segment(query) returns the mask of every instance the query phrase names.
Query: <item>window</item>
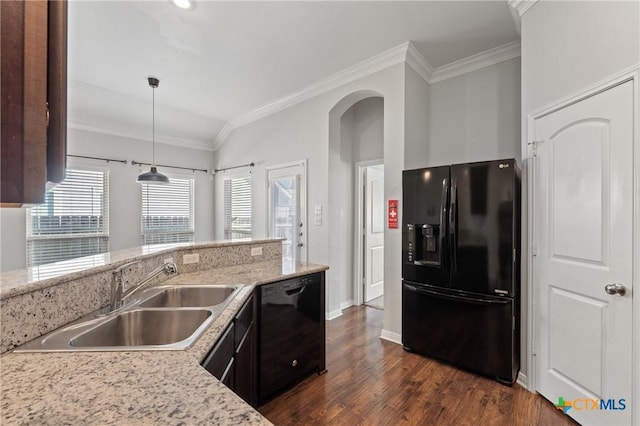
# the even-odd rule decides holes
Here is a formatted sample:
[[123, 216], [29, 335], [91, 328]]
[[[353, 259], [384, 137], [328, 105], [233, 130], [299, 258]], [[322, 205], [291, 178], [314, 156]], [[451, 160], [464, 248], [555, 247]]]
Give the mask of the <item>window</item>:
[[251, 175], [242, 177], [229, 178], [224, 181], [225, 211], [225, 238], [230, 239], [251, 238], [252, 197], [251, 190]]
[[47, 192], [44, 204], [27, 209], [27, 265], [30, 267], [85, 256], [98, 254], [108, 251], [109, 224], [108, 215], [108, 202], [109, 196], [108, 173], [101, 171], [79, 170], [67, 170], [66, 179], [52, 190]]
[[142, 211], [141, 218], [142, 245], [190, 242], [194, 242], [194, 179], [185, 179], [171, 178], [171, 183], [167, 185], [141, 184]]

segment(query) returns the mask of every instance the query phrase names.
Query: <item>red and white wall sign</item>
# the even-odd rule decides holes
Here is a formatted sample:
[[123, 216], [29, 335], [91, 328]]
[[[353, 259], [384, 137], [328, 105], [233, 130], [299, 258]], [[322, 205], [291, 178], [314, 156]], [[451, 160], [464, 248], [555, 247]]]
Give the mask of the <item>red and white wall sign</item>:
[[392, 199], [388, 200], [388, 228], [390, 229], [394, 229], [398, 228], [398, 200], [390, 200]]

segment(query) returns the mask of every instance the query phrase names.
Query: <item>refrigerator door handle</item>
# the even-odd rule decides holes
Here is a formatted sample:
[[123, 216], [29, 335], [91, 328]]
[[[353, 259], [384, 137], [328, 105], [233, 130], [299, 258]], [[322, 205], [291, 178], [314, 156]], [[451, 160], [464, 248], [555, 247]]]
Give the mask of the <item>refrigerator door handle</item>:
[[446, 199], [448, 187], [448, 179], [444, 177], [442, 184], [441, 200], [440, 221], [439, 227], [440, 239], [440, 263], [441, 267], [444, 267], [444, 253], [446, 238], [445, 228], [446, 228], [445, 223], [447, 211], [447, 206]]
[[447, 300], [453, 300], [468, 303], [482, 305], [496, 305], [507, 304], [511, 302], [512, 298], [501, 298], [491, 299], [477, 298], [465, 296], [448, 294], [438, 292], [406, 284], [404, 284], [404, 288], [408, 290], [413, 292], [425, 294], [430, 296]]
[[457, 181], [454, 177], [451, 180], [451, 192], [449, 208], [450, 234], [450, 243], [451, 263], [451, 267], [452, 271], [457, 271], [457, 237], [456, 233], [457, 223]]

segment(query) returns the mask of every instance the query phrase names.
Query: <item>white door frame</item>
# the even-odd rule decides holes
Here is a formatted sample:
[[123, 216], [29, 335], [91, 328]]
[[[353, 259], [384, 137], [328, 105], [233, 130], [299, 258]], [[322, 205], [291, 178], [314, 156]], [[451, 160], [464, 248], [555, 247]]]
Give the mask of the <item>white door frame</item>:
[[300, 183], [301, 192], [300, 207], [300, 216], [302, 219], [304, 224], [303, 229], [303, 234], [299, 241], [303, 244], [300, 251], [301, 258], [297, 260], [308, 261], [308, 238], [309, 226], [307, 214], [307, 203], [308, 195], [307, 180], [308, 158], [303, 160], [289, 162], [265, 167], [265, 221], [267, 233], [270, 237], [271, 228], [269, 220], [269, 213], [270, 199], [271, 195], [269, 189], [269, 171], [270, 171], [297, 166], [302, 166], [303, 170]]
[[[560, 99], [532, 113], [527, 115], [527, 144], [529, 148], [527, 185], [528, 199], [528, 248], [527, 287], [528, 293], [527, 308], [528, 314], [526, 352], [528, 369], [527, 374], [527, 384], [529, 390], [535, 392], [537, 385], [539, 372], [537, 368], [534, 350], [536, 343], [539, 339], [539, 328], [536, 321], [537, 315], [536, 296], [536, 281], [538, 277], [534, 253], [536, 225], [535, 220], [535, 184], [536, 160], [532, 154], [535, 140], [535, 120], [544, 116], [602, 92], [625, 82], [633, 81], [633, 106], [634, 110], [633, 119], [634, 132], [633, 137], [633, 191], [634, 195], [633, 206], [633, 245], [634, 259], [640, 255], [640, 103], [640, 64], [627, 69], [571, 95]], [[632, 401], [632, 424], [640, 424], [640, 298], [632, 293], [633, 303], [632, 336], [634, 336], [632, 360], [633, 389], [631, 397]], [[640, 281], [640, 262], [634, 262], [632, 274], [633, 289], [638, 292]]]
[[364, 194], [364, 172], [367, 167], [378, 165], [384, 165], [384, 159], [376, 159], [372, 160], [362, 161], [355, 163], [356, 187], [354, 193], [356, 196], [356, 207], [354, 210], [355, 219], [354, 217], [354, 239], [355, 255], [353, 260], [355, 264], [354, 273], [354, 305], [360, 305], [364, 303], [364, 292], [363, 269], [364, 249], [362, 235], [364, 227], [364, 212], [365, 206], [363, 202]]

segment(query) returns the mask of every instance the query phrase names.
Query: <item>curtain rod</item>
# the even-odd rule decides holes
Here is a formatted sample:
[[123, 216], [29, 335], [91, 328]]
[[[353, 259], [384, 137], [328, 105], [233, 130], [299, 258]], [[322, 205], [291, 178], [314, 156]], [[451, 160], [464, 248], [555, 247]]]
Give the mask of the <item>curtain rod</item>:
[[229, 170], [246, 167], [254, 167], [256, 163], [252, 162], [247, 164], [230, 167], [220, 169], [216, 169], [214, 170], [214, 174], [219, 172], [223, 172]]
[[77, 155], [68, 154], [67, 157], [72, 157], [76, 158], [89, 159], [95, 160], [106, 161], [107, 163], [112, 162], [117, 162], [125, 164], [129, 163], [128, 162], [127, 160], [122, 160], [106, 158], [96, 157], [87, 156]]
[[[195, 172], [197, 171], [200, 172], [208, 173], [208, 169], [202, 169], [186, 167], [174, 166], [169, 165], [155, 164], [155, 166], [160, 167], [177, 169], [188, 170]], [[133, 166], [138, 165], [152, 165], [151, 163], [139, 162], [132, 160], [131, 163]]]

